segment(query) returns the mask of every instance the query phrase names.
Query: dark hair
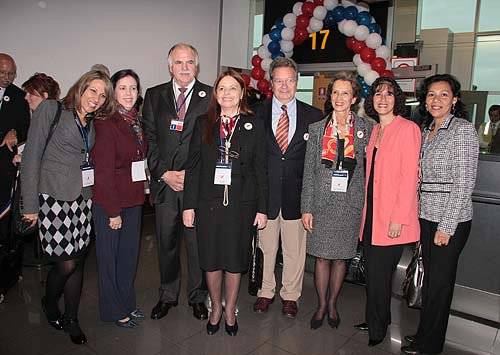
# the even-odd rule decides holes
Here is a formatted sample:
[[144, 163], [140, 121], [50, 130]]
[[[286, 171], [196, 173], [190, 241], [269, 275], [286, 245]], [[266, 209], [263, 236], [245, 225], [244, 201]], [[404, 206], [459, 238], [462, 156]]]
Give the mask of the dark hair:
[[500, 105], [494, 104], [493, 105], [492, 104], [488, 110], [489, 115], [490, 114], [495, 111], [500, 111]]
[[217, 101], [216, 93], [218, 86], [220, 82], [224, 77], [229, 76], [235, 79], [239, 84], [243, 94], [239, 104], [239, 109], [241, 114], [253, 114], [249, 107], [247, 103], [247, 95], [245, 82], [241, 76], [238, 72], [232, 69], [229, 69], [221, 73], [220, 73], [214, 84], [213, 89], [211, 100], [207, 110], [208, 122], [205, 128], [203, 135], [203, 139], [204, 143], [209, 144], [213, 144], [214, 137], [213, 136], [213, 126], [220, 116], [221, 111], [220, 106]]
[[333, 107], [331, 103], [331, 98], [334, 83], [339, 80], [346, 81], [350, 83], [353, 91], [353, 95], [356, 99], [355, 103], [351, 105], [351, 111], [356, 111], [359, 103], [361, 99], [360, 95], [361, 91], [361, 87], [357, 81], [355, 76], [353, 73], [345, 71], [340, 71], [335, 73], [332, 78], [328, 86], [327, 91], [327, 100], [325, 100], [330, 102], [327, 106], [326, 101], [324, 107], [325, 113], [329, 113], [333, 111]]
[[47, 99], [53, 99], [58, 100], [60, 95], [60, 89], [59, 85], [53, 78], [49, 76], [44, 73], [36, 73], [32, 76], [22, 84], [22, 88], [28, 93], [36, 95], [36, 94], [40, 95], [47, 94]]
[[385, 87], [392, 91], [395, 101], [393, 110], [393, 114], [400, 116], [405, 116], [407, 112], [405, 105], [405, 95], [400, 87], [397, 82], [393, 79], [389, 77], [380, 77], [375, 80], [375, 82], [371, 85], [369, 93], [364, 102], [364, 107], [365, 113], [379, 123], [379, 116], [377, 112], [373, 106], [373, 98], [375, 94], [379, 92]]
[[116, 90], [116, 86], [119, 80], [125, 77], [130, 76], [136, 81], [137, 85], [138, 97], [134, 106], [137, 110], [139, 110], [141, 105], [142, 105], [143, 100], [142, 95], [142, 91], [139, 77], [135, 71], [131, 69], [122, 69], [113, 74], [113, 75], [110, 79], [114, 90]]
[[106, 99], [102, 106], [93, 114], [94, 118], [103, 119], [113, 113], [115, 108], [114, 101], [114, 92], [113, 87], [109, 78], [104, 72], [96, 70], [91, 70], [80, 77], [69, 90], [67, 94], [63, 99], [62, 102], [65, 109], [74, 109], [78, 111], [81, 107], [81, 97], [90, 84], [94, 80], [102, 80], [105, 84], [105, 89]]
[[432, 76], [425, 79], [422, 83], [420, 87], [418, 96], [419, 106], [419, 112], [422, 118], [424, 125], [428, 126], [432, 123], [433, 118], [429, 113], [426, 108], [426, 99], [429, 89], [431, 85], [437, 82], [444, 82], [448, 83], [452, 91], [452, 95], [457, 98], [457, 102], [455, 104], [452, 108], [451, 113], [456, 117], [467, 119], [468, 115], [466, 108], [464, 104], [461, 99], [461, 95], [460, 91], [461, 87], [460, 82], [453, 76], [449, 74], [437, 74]]

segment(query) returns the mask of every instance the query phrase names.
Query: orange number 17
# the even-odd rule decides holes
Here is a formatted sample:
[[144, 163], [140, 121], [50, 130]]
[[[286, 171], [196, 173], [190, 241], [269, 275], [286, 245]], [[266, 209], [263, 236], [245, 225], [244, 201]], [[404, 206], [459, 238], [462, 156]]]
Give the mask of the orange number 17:
[[[318, 32], [322, 35], [323, 35], [323, 40], [322, 38], [320, 49], [325, 49], [326, 45], [326, 42], [330, 32], [330, 30], [326, 29], [328, 30], [322, 30]], [[312, 50], [316, 50], [317, 48], [316, 42], [317, 36], [317, 32], [313, 32], [308, 36], [312, 38]]]

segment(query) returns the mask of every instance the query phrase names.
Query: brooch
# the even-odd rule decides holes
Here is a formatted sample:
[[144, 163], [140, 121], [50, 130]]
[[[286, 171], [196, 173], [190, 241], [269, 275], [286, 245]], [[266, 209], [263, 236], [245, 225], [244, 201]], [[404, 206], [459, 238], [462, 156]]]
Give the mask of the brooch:
[[250, 123], [248, 122], [244, 124], [244, 128], [247, 130], [251, 130], [253, 127], [254, 126]]
[[199, 91], [198, 94], [199, 97], [204, 98], [206, 96], [206, 92], [202, 90], [203, 91]]
[[357, 137], [361, 139], [362, 137], [363, 139], [364, 135], [363, 131], [359, 130], [358, 132], [357, 130]]
[[309, 137], [309, 133], [305, 133], [303, 137], [304, 140], [307, 141], [308, 141]]
[[10, 97], [8, 96], [3, 96], [3, 100], [6, 102], [9, 102], [10, 101]]

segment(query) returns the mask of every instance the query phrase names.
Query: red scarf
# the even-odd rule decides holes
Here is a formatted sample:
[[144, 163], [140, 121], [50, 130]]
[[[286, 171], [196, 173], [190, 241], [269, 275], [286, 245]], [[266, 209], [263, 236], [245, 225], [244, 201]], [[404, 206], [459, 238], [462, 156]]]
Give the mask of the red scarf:
[[120, 104], [117, 111], [121, 119], [122, 119], [128, 124], [135, 136], [138, 147], [140, 157], [137, 158], [143, 159], [145, 158], [144, 133], [140, 122], [138, 118], [138, 111], [134, 106], [131, 110], [127, 110]]
[[[332, 112], [332, 117], [327, 125], [325, 129], [322, 142], [322, 152], [321, 157], [322, 163], [326, 165], [331, 166], [337, 157], [337, 135], [339, 128], [336, 120]], [[344, 138], [344, 157], [354, 159], [354, 116], [351, 114], [349, 114], [348, 122], [349, 128], [348, 132]]]

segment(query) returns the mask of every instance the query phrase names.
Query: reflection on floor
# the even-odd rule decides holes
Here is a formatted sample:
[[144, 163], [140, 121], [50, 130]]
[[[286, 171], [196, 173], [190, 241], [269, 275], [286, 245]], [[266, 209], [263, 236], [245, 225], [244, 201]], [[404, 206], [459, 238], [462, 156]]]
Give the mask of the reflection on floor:
[[[187, 304], [185, 289], [180, 292], [179, 305], [161, 320], [145, 319], [137, 329], [125, 329], [99, 321], [97, 279], [95, 251], [93, 249], [87, 260], [80, 313], [80, 323], [89, 340], [88, 344], [81, 346], [72, 345], [68, 336], [51, 328], [47, 323], [41, 310], [40, 301], [47, 269], [24, 268], [24, 279], [8, 293], [4, 303], [0, 304], [0, 355], [41, 354], [45, 355], [70, 354], [74, 355], [93, 354], [139, 354], [144, 355], [167, 354], [260, 354], [284, 355], [289, 354], [400, 354], [401, 336], [414, 333], [418, 318], [418, 312], [407, 308], [401, 301], [393, 299], [392, 310], [392, 324], [388, 335], [383, 343], [373, 348], [367, 347], [368, 335], [354, 330], [353, 325], [363, 321], [365, 296], [363, 287], [347, 283], [342, 291], [339, 308], [342, 321], [338, 329], [332, 329], [325, 323], [323, 327], [314, 331], [309, 328], [309, 320], [316, 306], [316, 298], [312, 275], [305, 275], [304, 290], [297, 319], [293, 320], [282, 316], [279, 302], [274, 303], [267, 314], [255, 314], [250, 310], [255, 297], [249, 296], [246, 290], [246, 276], [242, 282], [239, 301], [239, 319], [240, 331], [236, 337], [228, 337], [223, 330], [211, 337], [206, 334], [205, 323], [194, 319]], [[451, 323], [444, 354], [500, 354], [500, 335], [485, 333], [499, 331], [471, 322], [458, 320]], [[142, 246], [136, 284], [138, 305], [147, 315], [157, 301], [159, 280], [152, 216], [146, 216], [142, 240]], [[496, 339], [496, 343], [480, 341], [485, 336], [489, 339]]]

